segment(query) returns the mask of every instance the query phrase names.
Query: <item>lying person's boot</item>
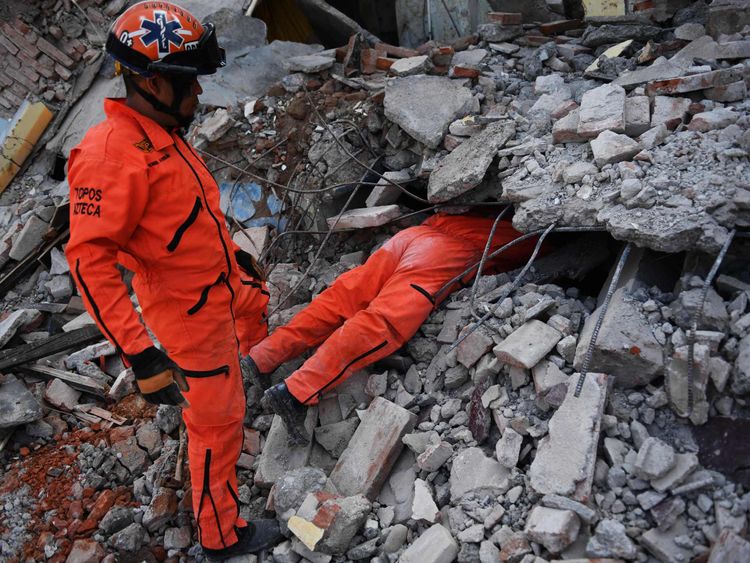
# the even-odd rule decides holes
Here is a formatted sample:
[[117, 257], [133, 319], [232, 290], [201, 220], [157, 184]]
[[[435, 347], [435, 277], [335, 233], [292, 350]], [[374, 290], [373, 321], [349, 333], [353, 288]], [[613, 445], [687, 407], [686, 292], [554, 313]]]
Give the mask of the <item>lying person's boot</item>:
[[262, 374], [253, 359], [248, 355], [241, 359], [240, 364], [243, 377], [249, 381], [249, 382], [257, 385], [264, 391], [270, 387], [271, 377], [270, 379], [270, 374]]
[[278, 523], [275, 519], [262, 519], [248, 522], [248, 526], [241, 528], [236, 528], [238, 541], [234, 544], [222, 549], [213, 549], [203, 548], [203, 552], [210, 563], [219, 563], [236, 556], [248, 554], [255, 554], [274, 546], [284, 539], [280, 531]]
[[310, 442], [310, 437], [305, 427], [305, 421], [307, 414], [307, 408], [291, 394], [287, 388], [286, 384], [282, 382], [266, 390], [265, 395], [271, 408], [283, 421], [285, 425], [291, 441], [298, 445], [304, 445]]

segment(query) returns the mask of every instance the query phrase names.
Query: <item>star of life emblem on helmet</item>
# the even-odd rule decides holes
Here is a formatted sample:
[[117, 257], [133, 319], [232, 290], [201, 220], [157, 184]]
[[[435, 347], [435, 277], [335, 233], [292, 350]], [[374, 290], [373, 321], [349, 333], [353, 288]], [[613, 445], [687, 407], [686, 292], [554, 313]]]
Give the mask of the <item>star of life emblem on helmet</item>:
[[178, 48], [182, 46], [184, 40], [180, 35], [189, 35], [191, 31], [183, 29], [178, 19], [168, 20], [168, 16], [167, 12], [154, 10], [154, 20], [142, 18], [140, 29], [130, 34], [131, 38], [139, 37], [143, 45], [147, 47], [155, 42], [157, 43], [159, 55], [161, 57], [170, 54], [170, 44]]

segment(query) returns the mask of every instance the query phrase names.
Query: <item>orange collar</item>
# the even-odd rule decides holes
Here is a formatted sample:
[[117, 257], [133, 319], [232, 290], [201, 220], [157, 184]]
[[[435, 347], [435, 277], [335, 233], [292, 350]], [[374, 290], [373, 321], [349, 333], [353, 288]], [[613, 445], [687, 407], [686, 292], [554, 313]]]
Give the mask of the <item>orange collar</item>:
[[162, 126], [152, 119], [127, 106], [125, 98], [106, 98], [104, 101], [104, 110], [107, 117], [111, 117], [120, 115], [128, 117], [135, 120], [148, 138], [155, 150], [162, 150], [168, 146], [174, 144], [174, 140], [171, 134]]

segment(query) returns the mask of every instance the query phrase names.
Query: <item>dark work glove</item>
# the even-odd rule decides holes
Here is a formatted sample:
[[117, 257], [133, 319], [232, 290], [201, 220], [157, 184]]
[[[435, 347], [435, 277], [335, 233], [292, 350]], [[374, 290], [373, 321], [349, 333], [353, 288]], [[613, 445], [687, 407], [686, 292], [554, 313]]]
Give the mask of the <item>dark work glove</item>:
[[127, 356], [128, 360], [132, 367], [139, 390], [145, 399], [151, 404], [163, 404], [180, 406], [187, 409], [190, 405], [180, 391], [188, 391], [189, 387], [181, 368], [163, 352], [155, 347], [150, 347], [139, 353]]

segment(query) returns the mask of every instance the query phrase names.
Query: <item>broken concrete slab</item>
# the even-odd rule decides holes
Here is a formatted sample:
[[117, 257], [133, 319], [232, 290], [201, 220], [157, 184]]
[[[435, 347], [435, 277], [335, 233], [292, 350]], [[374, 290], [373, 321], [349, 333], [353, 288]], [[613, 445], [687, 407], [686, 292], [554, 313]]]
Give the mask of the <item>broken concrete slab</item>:
[[9, 254], [10, 258], [17, 261], [22, 260], [38, 247], [42, 243], [43, 239], [49, 228], [49, 224], [35, 215], [31, 216], [15, 239]]
[[414, 179], [413, 175], [408, 169], [399, 171], [385, 171], [366, 199], [366, 206], [370, 208], [392, 204], [396, 202], [403, 192], [396, 184], [403, 186]]
[[664, 31], [659, 27], [642, 24], [627, 25], [607, 24], [597, 26], [589, 26], [584, 33], [581, 39], [582, 45], [593, 48], [608, 44], [618, 43], [631, 39], [641, 42], [645, 42], [649, 40], [655, 39]]
[[708, 415], [707, 388], [710, 375], [710, 349], [705, 345], [697, 343], [694, 347], [693, 369], [693, 410], [690, 414], [688, 391], [689, 387], [687, 370], [688, 346], [682, 346], [675, 349], [672, 357], [666, 364], [666, 378], [665, 385], [671, 405], [675, 412], [682, 417], [690, 416], [691, 421], [695, 424], [705, 424]]
[[329, 478], [330, 483], [339, 494], [348, 496], [362, 494], [371, 499], [377, 497], [382, 485], [403, 448], [402, 438], [414, 428], [416, 418], [414, 414], [383, 398], [376, 396], [365, 413], [363, 419], [351, 439], [348, 446], [341, 455]]
[[496, 122], [487, 126], [485, 130], [472, 136], [442, 160], [430, 176], [428, 186], [428, 200], [433, 203], [438, 203], [450, 200], [472, 189], [481, 183], [497, 151], [510, 139], [516, 134], [514, 125], [503, 122]]
[[605, 130], [609, 130], [616, 133], [625, 133], [625, 105], [626, 95], [625, 91], [621, 86], [614, 84], [606, 84], [584, 92], [579, 111], [579, 118], [578, 133], [585, 138], [595, 138]]
[[589, 140], [578, 133], [578, 128], [580, 120], [580, 109], [574, 109], [554, 123], [552, 130], [553, 143], [578, 143]]
[[523, 437], [511, 428], [507, 428], [503, 431], [501, 439], [497, 441], [495, 448], [496, 456], [497, 460], [505, 467], [510, 469], [516, 466], [518, 462], [523, 441]]
[[689, 64], [684, 63], [680, 64], [678, 62], [662, 59], [656, 61], [649, 66], [632, 71], [623, 73], [612, 82], [628, 89], [657, 80], [662, 80], [674, 78], [681, 76]]
[[0, 348], [3, 348], [16, 334], [21, 327], [29, 323], [32, 319], [37, 317], [41, 314], [40, 312], [28, 309], [21, 309], [12, 312], [4, 319], [0, 323]]
[[450, 478], [451, 499], [456, 502], [468, 492], [489, 489], [498, 495], [508, 490], [510, 471], [498, 462], [486, 456], [480, 448], [473, 447], [463, 450], [453, 461]]
[[706, 99], [725, 103], [739, 101], [743, 100], [747, 97], [748, 91], [746, 82], [744, 80], [731, 83], [726, 85], [718, 86], [704, 90], [703, 94]]
[[523, 35], [523, 25], [506, 25], [499, 23], [491, 22], [480, 24], [477, 29], [477, 32], [483, 40], [489, 43], [498, 43], [507, 42]]
[[665, 492], [681, 484], [692, 472], [698, 468], [699, 464], [697, 455], [693, 453], [684, 453], [686, 454], [677, 453], [675, 456], [675, 465], [666, 473], [658, 478], [651, 480], [651, 487], [658, 492]]
[[650, 100], [648, 96], [632, 96], [625, 99], [625, 134], [631, 137], [637, 137], [645, 132], [651, 127]]
[[633, 466], [635, 474], [640, 478], [644, 480], [648, 480], [657, 479], [667, 474], [674, 466], [676, 462], [674, 449], [669, 445], [657, 438], [649, 437], [642, 445], [638, 452], [637, 457]]
[[531, 512], [526, 523], [525, 532], [529, 540], [539, 543], [552, 553], [559, 553], [573, 543], [578, 536], [580, 528], [580, 521], [574, 512], [567, 510], [560, 510], [536, 505]]
[[60, 379], [55, 378], [49, 381], [45, 389], [44, 396], [45, 400], [52, 405], [60, 409], [67, 411], [72, 411], [77, 404], [82, 393], [72, 388]]
[[569, 376], [563, 372], [554, 363], [546, 361], [540, 361], [532, 370], [532, 374], [535, 390], [538, 396], [542, 398], [551, 405], [556, 406], [560, 406], [566, 394], [569, 381]]
[[432, 65], [430, 58], [426, 55], [422, 55], [422, 56], [410, 57], [400, 59], [395, 61], [389, 68], [389, 72], [399, 77], [425, 74], [431, 69]]
[[399, 559], [399, 563], [450, 563], [454, 561], [458, 553], [458, 545], [448, 529], [440, 524], [435, 524], [421, 534], [418, 539], [411, 544], [403, 553]]
[[584, 382], [580, 397], [574, 395], [576, 385], [570, 385], [565, 400], [549, 421], [549, 434], [540, 440], [536, 457], [532, 463], [528, 474], [532, 488], [542, 494], [557, 494], [570, 497], [580, 502], [586, 502], [591, 493], [602, 414], [606, 400], [608, 381], [607, 374], [588, 373]]
[[646, 92], [649, 96], [662, 95], [667, 95], [697, 91], [717, 86], [729, 84], [743, 79], [743, 68], [741, 64], [737, 66], [708, 72], [677, 77], [664, 80], [656, 80], [647, 84], [646, 88]]
[[718, 108], [711, 111], [699, 113], [695, 115], [687, 128], [693, 131], [706, 132], [718, 129], [723, 129], [736, 122], [741, 117], [739, 113], [726, 108]]
[[688, 114], [688, 110], [692, 102], [689, 98], [685, 98], [665, 96], [655, 96], [653, 112], [651, 119], [651, 127], [655, 127], [663, 123], [668, 129], [672, 130], [684, 122]]
[[673, 540], [679, 536], [689, 534], [689, 530], [686, 525], [684, 517], [680, 517], [674, 525], [667, 531], [662, 531], [657, 528], [653, 528], [641, 536], [640, 543], [660, 561], [663, 563], [683, 563], [690, 560], [692, 556], [691, 550], [681, 546]]
[[331, 68], [336, 61], [335, 58], [333, 58], [318, 54], [311, 54], [309, 55], [303, 55], [292, 57], [286, 60], [285, 64], [290, 72], [295, 72], [316, 73]]
[[493, 352], [501, 362], [520, 368], [531, 369], [541, 361], [555, 346], [562, 338], [562, 334], [557, 330], [538, 320], [532, 320], [527, 322], [512, 333], [501, 343], [494, 347]]
[[487, 56], [488, 54], [487, 50], [479, 48], [479, 49], [466, 50], [455, 53], [451, 61], [451, 65], [465, 67], [474, 68], [478, 67]]
[[592, 140], [590, 143], [596, 165], [601, 167], [607, 164], [612, 164], [630, 159], [638, 153], [641, 149], [640, 144], [629, 137], [625, 135], [606, 130], [599, 134], [597, 138]]
[[417, 520], [423, 520], [431, 523], [435, 522], [439, 514], [439, 510], [433, 498], [429, 487], [425, 481], [421, 479], [416, 479], [414, 486], [415, 487], [412, 508], [412, 519]]
[[750, 542], [744, 539], [733, 530], [729, 529], [723, 529], [720, 534], [711, 551], [708, 561], [708, 563], [738, 563], [750, 561]]
[[[302, 467], [308, 464], [312, 447], [312, 442], [303, 446], [297, 446], [291, 443], [285, 424], [279, 416], [274, 416], [271, 426], [267, 436], [265, 445], [258, 461], [258, 468], [255, 474], [255, 484], [262, 488], [269, 488], [288, 471]], [[317, 408], [309, 408], [305, 424], [308, 434], [312, 435], [317, 419]]]
[[[663, 372], [664, 362], [662, 347], [653, 335], [650, 326], [633, 301], [627, 298], [627, 288], [623, 287], [614, 292], [599, 332], [590, 362], [589, 369], [610, 374], [616, 386], [628, 388], [645, 385]], [[594, 328], [601, 312], [600, 307], [587, 318], [579, 338], [574, 364], [575, 369], [581, 369], [585, 357], [590, 344]]]
[[350, 210], [343, 213], [340, 217], [336, 216], [327, 219], [328, 226], [334, 230], [353, 229], [361, 229], [381, 226], [388, 223], [404, 214], [398, 205], [385, 205], [383, 206], [362, 208]]
[[39, 420], [43, 417], [43, 412], [42, 407], [36, 398], [26, 387], [22, 382], [12, 375], [7, 375], [0, 385], [0, 429], [11, 428]]
[[604, 519], [597, 525], [595, 533], [590, 539], [586, 545], [586, 553], [589, 557], [598, 558], [614, 558], [631, 560], [636, 558], [637, 552], [637, 548], [626, 532], [625, 526], [616, 520], [610, 519]]
[[332, 554], [343, 554], [348, 550], [350, 542], [359, 531], [364, 523], [371, 509], [371, 503], [362, 495], [357, 495], [342, 497], [319, 491], [309, 494], [295, 515], [290, 518], [288, 522], [289, 530], [311, 550]]
[[348, 445], [360, 422], [356, 416], [348, 419], [338, 422], [317, 427], [314, 432], [316, 441], [329, 453], [335, 458], [339, 458]]
[[461, 82], [444, 77], [420, 75], [392, 79], [386, 83], [384, 103], [386, 117], [397, 124], [413, 138], [433, 149], [439, 146], [451, 122], [470, 113], [475, 106], [474, 99], [470, 90], [462, 85]]
[[462, 341], [456, 349], [456, 358], [458, 362], [467, 368], [471, 368], [479, 359], [492, 349], [494, 342], [490, 337], [481, 331], [475, 331]]

